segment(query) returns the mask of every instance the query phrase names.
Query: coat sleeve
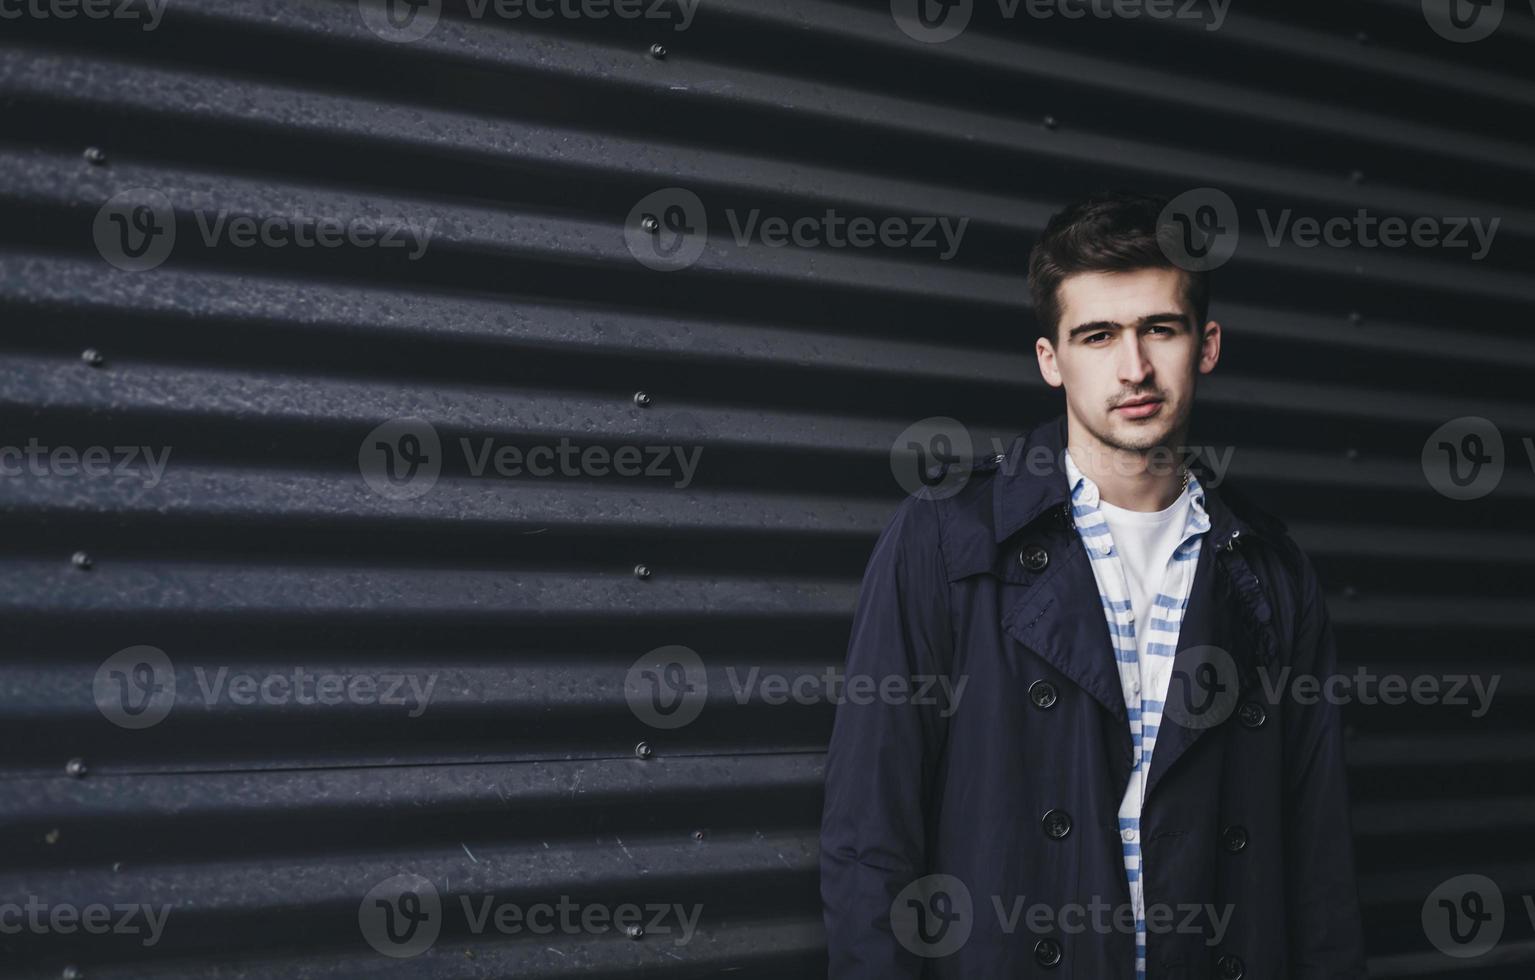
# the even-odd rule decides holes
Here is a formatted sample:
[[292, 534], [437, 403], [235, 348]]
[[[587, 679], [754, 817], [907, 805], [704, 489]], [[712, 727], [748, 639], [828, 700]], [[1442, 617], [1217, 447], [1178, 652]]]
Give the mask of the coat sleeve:
[[868, 676], [876, 692], [886, 677], [941, 676], [953, 665], [947, 575], [941, 555], [936, 505], [930, 499], [907, 498], [879, 537], [865, 572], [848, 647], [844, 696], [837, 707], [828, 754], [820, 846], [821, 889], [831, 979], [891, 980], [920, 977], [923, 961], [896, 939], [890, 924], [891, 902], [901, 890], [926, 873], [927, 811], [934, 773], [945, 730], [941, 704], [913, 704], [911, 698], [857, 697], [853, 684]]
[[[1287, 859], [1286, 908], [1291, 969], [1293, 980], [1339, 980], [1365, 977], [1365, 959], [1355, 871], [1340, 708], [1323, 697], [1287, 704], [1285, 737], [1286, 781], [1285, 843]], [[1324, 680], [1337, 672], [1336, 642], [1320, 583], [1310, 560], [1301, 554], [1301, 600], [1294, 654], [1296, 676], [1310, 675]]]

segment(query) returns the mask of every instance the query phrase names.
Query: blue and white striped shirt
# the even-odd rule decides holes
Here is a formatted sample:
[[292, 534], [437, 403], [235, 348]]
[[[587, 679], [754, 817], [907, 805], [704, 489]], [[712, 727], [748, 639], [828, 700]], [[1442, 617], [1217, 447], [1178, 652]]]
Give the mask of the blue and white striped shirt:
[[1125, 698], [1134, 752], [1131, 778], [1118, 813], [1126, 875], [1135, 915], [1136, 937], [1136, 978], [1144, 980], [1146, 969], [1146, 920], [1142, 877], [1140, 818], [1146, 783], [1172, 671], [1177, 642], [1192, 586], [1204, 532], [1210, 528], [1202, 486], [1190, 472], [1188, 489], [1189, 507], [1183, 535], [1168, 561], [1147, 623], [1137, 623], [1130, 589], [1120, 555], [1101, 509], [1097, 485], [1080, 471], [1067, 451], [1062, 454], [1071, 491], [1073, 518], [1098, 585]]

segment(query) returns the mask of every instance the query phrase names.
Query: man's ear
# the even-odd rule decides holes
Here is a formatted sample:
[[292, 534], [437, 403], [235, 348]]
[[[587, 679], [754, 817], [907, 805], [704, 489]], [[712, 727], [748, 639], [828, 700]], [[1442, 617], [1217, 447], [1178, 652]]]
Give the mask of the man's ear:
[[1040, 336], [1036, 341], [1036, 356], [1040, 372], [1046, 383], [1052, 387], [1061, 387], [1063, 383], [1056, 359], [1054, 347], [1050, 340]]
[[1220, 324], [1214, 320], [1210, 320], [1203, 329], [1199, 356], [1198, 369], [1201, 374], [1209, 374], [1214, 370], [1220, 355], [1222, 334]]

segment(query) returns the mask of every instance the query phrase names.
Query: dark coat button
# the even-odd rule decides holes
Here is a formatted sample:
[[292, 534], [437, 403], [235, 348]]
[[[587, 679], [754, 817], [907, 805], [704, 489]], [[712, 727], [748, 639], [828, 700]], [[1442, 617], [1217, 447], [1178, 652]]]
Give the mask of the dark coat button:
[[1037, 544], [1028, 544], [1020, 551], [1020, 562], [1028, 569], [1036, 572], [1044, 569], [1048, 565], [1049, 555], [1045, 548]]
[[1047, 681], [1037, 680], [1029, 687], [1028, 691], [1032, 704], [1041, 709], [1049, 709], [1056, 704], [1058, 697], [1055, 687]]
[[1045, 832], [1050, 838], [1058, 840], [1066, 837], [1072, 829], [1072, 820], [1069, 814], [1062, 810], [1052, 809], [1045, 813], [1042, 819], [1042, 825]]
[[1217, 962], [1217, 971], [1222, 980], [1239, 980], [1245, 975], [1245, 965], [1241, 959], [1232, 955], [1222, 955]]
[[1225, 850], [1231, 853], [1238, 853], [1244, 850], [1248, 844], [1249, 838], [1247, 830], [1239, 825], [1233, 825], [1225, 828], [1222, 834], [1222, 840]]
[[1265, 723], [1267, 717], [1264, 708], [1256, 702], [1245, 702], [1238, 710], [1238, 719], [1243, 726], [1252, 729], [1257, 729]]
[[1058, 966], [1062, 958], [1062, 950], [1059, 943], [1051, 939], [1041, 939], [1034, 945], [1034, 955], [1037, 963], [1042, 967], [1051, 968]]

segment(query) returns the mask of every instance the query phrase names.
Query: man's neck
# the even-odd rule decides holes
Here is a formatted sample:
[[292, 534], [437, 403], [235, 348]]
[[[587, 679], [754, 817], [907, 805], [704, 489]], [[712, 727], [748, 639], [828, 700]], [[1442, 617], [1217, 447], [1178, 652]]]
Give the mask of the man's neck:
[[[1118, 449], [1108, 446], [1085, 431], [1080, 431], [1068, 420], [1068, 450], [1076, 467], [1097, 486], [1100, 500], [1127, 510], [1146, 512], [1157, 512], [1169, 507], [1183, 491], [1183, 460], [1166, 448], [1142, 452]], [[1181, 431], [1173, 434], [1172, 445], [1182, 445], [1183, 435]]]

